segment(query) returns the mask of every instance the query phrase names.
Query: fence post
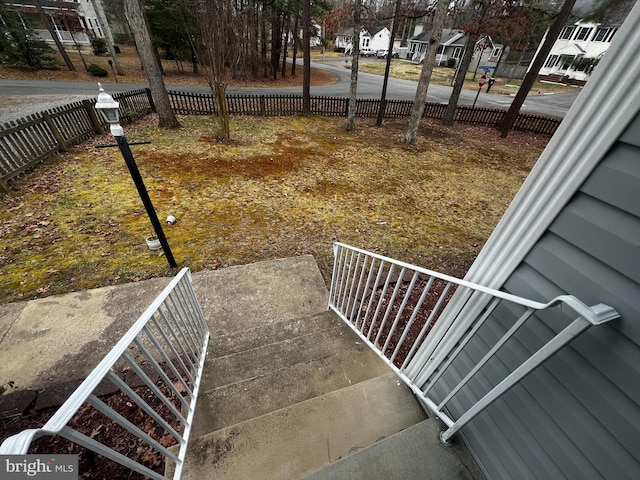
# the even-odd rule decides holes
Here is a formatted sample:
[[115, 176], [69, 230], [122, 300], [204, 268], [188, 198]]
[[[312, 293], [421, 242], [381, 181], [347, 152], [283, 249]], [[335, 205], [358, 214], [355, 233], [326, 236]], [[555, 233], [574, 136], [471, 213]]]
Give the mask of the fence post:
[[147, 96], [149, 103], [151, 109], [153, 113], [157, 112], [155, 104], [152, 96], [151, 91], [149, 88], [145, 88], [145, 92]]
[[57, 128], [51, 119], [49, 112], [43, 112], [42, 115], [45, 122], [52, 133], [60, 150], [64, 152], [68, 151], [68, 147], [62, 136]]
[[261, 116], [266, 116], [266, 104], [265, 97], [266, 96], [262, 95], [260, 97], [260, 106]]
[[88, 114], [90, 121], [93, 126], [93, 130], [98, 134], [102, 134], [102, 127], [92, 103], [90, 99], [86, 99], [82, 101]]

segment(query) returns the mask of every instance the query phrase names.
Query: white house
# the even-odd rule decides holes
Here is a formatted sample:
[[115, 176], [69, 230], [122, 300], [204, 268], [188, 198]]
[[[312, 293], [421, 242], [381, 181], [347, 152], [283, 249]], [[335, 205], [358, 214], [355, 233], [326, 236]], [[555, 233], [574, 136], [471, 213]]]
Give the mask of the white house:
[[[365, 52], [388, 49], [390, 37], [391, 33], [387, 27], [380, 27], [364, 26], [360, 32], [359, 47], [360, 52]], [[336, 48], [340, 49], [344, 49], [345, 54], [351, 53], [353, 48], [352, 42], [353, 32], [353, 27], [349, 27], [336, 35], [335, 44]]]
[[[91, 53], [90, 41], [91, 37], [103, 38], [107, 35], [111, 35], [111, 31], [103, 31], [103, 27], [110, 28], [105, 20], [104, 8], [100, 0], [79, 2], [59, 1], [41, 1], [42, 10], [52, 25], [56, 35], [65, 48], [74, 48], [78, 46], [87, 53]], [[18, 10], [23, 18], [29, 19], [36, 26], [35, 30], [39, 38], [53, 45], [54, 40], [42, 20], [33, 2], [28, 0], [11, 0], [6, 2]], [[102, 22], [97, 18], [100, 14], [103, 18]]]
[[540, 71], [542, 78], [570, 83], [583, 84], [589, 77], [594, 67], [600, 60], [609, 47], [619, 27], [619, 24], [606, 25], [602, 24], [585, 22], [580, 20], [563, 28], [544, 64]]

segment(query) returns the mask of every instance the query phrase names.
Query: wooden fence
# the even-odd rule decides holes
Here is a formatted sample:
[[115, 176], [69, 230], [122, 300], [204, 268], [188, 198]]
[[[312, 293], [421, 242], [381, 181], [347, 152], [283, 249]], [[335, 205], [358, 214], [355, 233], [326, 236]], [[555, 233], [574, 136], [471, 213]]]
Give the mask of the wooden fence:
[[[33, 166], [103, 130], [105, 123], [94, 107], [96, 100], [84, 100], [53, 109], [13, 122], [0, 126], [0, 191], [7, 191], [9, 182]], [[230, 115], [289, 116], [301, 114], [303, 109], [302, 95], [233, 95], [227, 97]], [[216, 115], [216, 108], [211, 94], [170, 91], [169, 94], [175, 113], [185, 115]], [[155, 110], [149, 88], [114, 95], [114, 99], [120, 102], [120, 114], [123, 122]], [[456, 109], [455, 122], [489, 126], [497, 126], [505, 114], [506, 110], [460, 106]], [[561, 122], [560, 118], [521, 113], [512, 129], [552, 135]], [[324, 116], [347, 116], [349, 104], [349, 98], [311, 97], [311, 114]], [[406, 118], [410, 116], [413, 101], [386, 100], [384, 118]], [[361, 117], [377, 118], [380, 99], [357, 99], [356, 114]], [[427, 102], [423, 117], [439, 119], [444, 115], [446, 105]]]
[[[94, 108], [96, 99], [76, 102], [52, 109], [0, 126], [0, 191], [8, 192], [8, 183], [13, 179], [40, 162], [47, 160], [59, 152], [68, 150], [70, 146], [77, 144], [96, 134], [101, 133], [106, 123]], [[120, 104], [121, 121], [128, 122], [135, 117], [148, 114], [155, 109], [148, 88], [112, 95]]]
[[[303, 114], [303, 100], [301, 95], [233, 95], [227, 97], [230, 115], [277, 116], [289, 116]], [[175, 113], [185, 115], [216, 115], [217, 111], [211, 93], [191, 93], [171, 90], [169, 94]], [[497, 127], [507, 110], [480, 107], [458, 106], [454, 118], [456, 122]], [[561, 118], [525, 113], [520, 113], [513, 127], [516, 130], [552, 135], [562, 120]], [[325, 116], [347, 116], [349, 99], [333, 97], [311, 97], [311, 114]], [[402, 100], [386, 100], [384, 118], [409, 118], [413, 102]], [[380, 99], [357, 99], [356, 116], [370, 118], [377, 118]], [[427, 103], [422, 118], [442, 119], [448, 105], [438, 103]]]

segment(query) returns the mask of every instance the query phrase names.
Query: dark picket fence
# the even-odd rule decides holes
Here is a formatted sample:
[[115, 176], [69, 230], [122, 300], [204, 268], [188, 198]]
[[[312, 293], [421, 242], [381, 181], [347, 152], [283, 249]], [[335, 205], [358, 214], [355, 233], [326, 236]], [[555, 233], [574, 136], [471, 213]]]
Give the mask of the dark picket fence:
[[[61, 151], [66, 151], [69, 147], [103, 131], [105, 123], [94, 107], [96, 100], [84, 100], [53, 109], [13, 122], [0, 126], [0, 191], [7, 191], [9, 182], [36, 164], [46, 160]], [[230, 115], [277, 116], [290, 116], [302, 114], [303, 102], [301, 95], [231, 95], [227, 97]], [[175, 113], [183, 115], [216, 115], [217, 111], [211, 94], [170, 91], [169, 96]], [[149, 88], [112, 95], [120, 104], [121, 121], [128, 122], [135, 117], [147, 114], [155, 110]], [[456, 122], [496, 127], [505, 114], [506, 110], [458, 106], [454, 117]], [[552, 135], [561, 122], [560, 118], [521, 113], [514, 124], [514, 130], [518, 130]], [[332, 97], [311, 97], [311, 114], [323, 116], [347, 116], [350, 99]], [[410, 116], [413, 101], [386, 100], [384, 118], [406, 118]], [[379, 99], [357, 99], [356, 112], [358, 117], [373, 118], [378, 117]], [[435, 103], [426, 103], [423, 118], [441, 119], [446, 110], [446, 105]]]
[[[271, 116], [287, 116], [303, 114], [302, 95], [232, 95], [227, 97], [229, 112], [232, 115]], [[169, 94], [175, 113], [185, 115], [216, 115], [217, 111], [211, 94], [170, 91]], [[480, 107], [458, 106], [454, 118], [456, 122], [488, 126], [497, 126], [506, 114], [506, 110]], [[560, 123], [561, 118], [524, 113], [520, 113], [512, 129], [552, 135]], [[311, 97], [311, 114], [325, 116], [347, 116], [350, 99], [333, 97]], [[409, 118], [413, 102], [400, 100], [386, 100], [384, 118]], [[380, 99], [357, 99], [356, 116], [375, 119], [378, 115]], [[445, 104], [427, 103], [422, 118], [442, 119], [447, 108]]]
[[[10, 181], [35, 165], [48, 159], [59, 152], [68, 150], [70, 146], [77, 144], [101, 132], [106, 123], [94, 108], [96, 101], [88, 99], [48, 110], [19, 120], [6, 123], [0, 127], [0, 191], [6, 192]], [[147, 88], [113, 95], [114, 99], [120, 102], [120, 116], [123, 123], [130, 122], [133, 118], [150, 113], [154, 108], [150, 92]]]

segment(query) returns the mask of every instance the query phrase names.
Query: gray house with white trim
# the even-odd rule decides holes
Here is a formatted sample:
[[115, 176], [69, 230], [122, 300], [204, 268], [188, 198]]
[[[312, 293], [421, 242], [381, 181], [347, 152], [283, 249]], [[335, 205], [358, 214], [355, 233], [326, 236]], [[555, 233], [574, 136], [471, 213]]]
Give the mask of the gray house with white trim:
[[[640, 43], [640, 6], [636, 4], [598, 67], [538, 161], [468, 273], [466, 280], [543, 302], [562, 294], [573, 294], [588, 304], [605, 303], [617, 309], [621, 318], [588, 330], [523, 380], [462, 429], [462, 437], [489, 479], [640, 479], [640, 62], [636, 61]], [[492, 369], [474, 379], [459, 398], [447, 405], [455, 418], [514, 368], [572, 320], [570, 315], [556, 313], [548, 316], [536, 315], [519, 330], [514, 344], [500, 350], [492, 361]], [[480, 359], [513, 322], [507, 312], [496, 312], [439, 380], [441, 396]], [[438, 358], [446, 357], [469, 327], [461, 321], [442, 333], [442, 342], [426, 363], [438, 364]], [[447, 309], [464, 309], [471, 314], [486, 308], [488, 300], [464, 298], [456, 293]]]

